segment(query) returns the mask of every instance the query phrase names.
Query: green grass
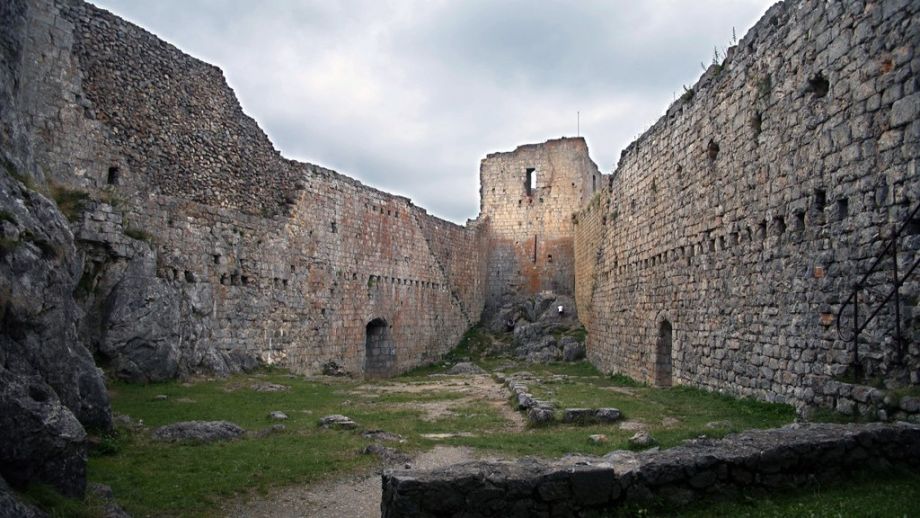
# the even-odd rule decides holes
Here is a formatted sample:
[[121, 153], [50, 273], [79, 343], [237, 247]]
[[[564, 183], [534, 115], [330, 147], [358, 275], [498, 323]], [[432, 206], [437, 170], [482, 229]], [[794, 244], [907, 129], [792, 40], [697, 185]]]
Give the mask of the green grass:
[[773, 492], [760, 492], [743, 495], [740, 499], [698, 504], [678, 510], [666, 509], [648, 512], [645, 516], [680, 516], [690, 518], [706, 518], [716, 516], [747, 518], [825, 517], [900, 517], [917, 516], [920, 511], [920, 473], [896, 469], [885, 473], [869, 472], [860, 473], [847, 480], [802, 489]]
[[58, 206], [59, 209], [69, 221], [73, 222], [79, 219], [86, 204], [90, 198], [88, 193], [82, 191], [70, 189], [66, 187], [58, 185], [52, 185], [50, 188], [50, 194]]
[[[507, 422], [489, 405], [458, 403], [446, 417], [426, 421], [424, 411], [414, 407], [438, 401], [456, 401], [462, 395], [445, 390], [433, 390], [416, 393], [356, 390], [360, 383], [344, 379], [309, 381], [280, 372], [253, 376], [235, 376], [228, 379], [184, 384], [176, 382], [146, 385], [114, 383], [111, 387], [114, 410], [141, 420], [149, 429], [184, 420], [230, 420], [252, 432], [272, 425], [266, 414], [277, 409], [287, 413], [286, 430], [260, 438], [250, 437], [235, 441], [201, 445], [167, 445], [151, 441], [147, 432], [120, 431], [116, 438], [103, 439], [104, 453], [96, 449], [89, 462], [89, 479], [111, 485], [120, 503], [134, 516], [211, 516], [225, 498], [244, 493], [264, 494], [272, 488], [324, 479], [343, 473], [369, 467], [376, 459], [357, 453], [371, 441], [361, 437], [360, 430], [381, 429], [406, 436], [407, 442], [397, 447], [410, 453], [433, 444], [420, 434], [461, 432], [476, 433], [505, 426]], [[319, 417], [340, 412], [359, 422], [359, 431], [335, 431], [318, 428]], [[290, 386], [289, 391], [266, 393], [254, 392], [249, 385], [265, 381]], [[372, 383], [386, 386], [397, 382], [412, 383], [411, 377]], [[167, 400], [155, 400], [159, 393], [167, 396]]]
[[149, 243], [153, 241], [152, 236], [148, 233], [142, 230], [132, 227], [126, 227], [124, 231], [125, 235], [133, 239], [144, 241]]
[[11, 223], [15, 226], [17, 224], [16, 220], [12, 213], [9, 212], [4, 210], [0, 210], [0, 222], [6, 221]]
[[102, 518], [104, 514], [104, 503], [95, 496], [88, 494], [85, 499], [81, 500], [68, 498], [61, 495], [52, 488], [42, 484], [32, 484], [21, 494], [25, 502], [45, 510], [53, 518]]
[[[503, 415], [508, 410], [448, 388], [427, 386], [445, 379], [426, 375], [444, 367], [434, 366], [393, 379], [364, 382], [343, 378], [316, 378], [308, 380], [279, 370], [224, 379], [137, 385], [115, 382], [110, 385], [114, 411], [142, 420], [147, 429], [136, 431], [121, 428], [113, 435], [100, 437], [89, 459], [89, 480], [111, 485], [120, 504], [134, 516], [216, 516], [227, 498], [265, 495], [275, 488], [324, 480], [351, 472], [366, 472], [377, 460], [357, 453], [372, 441], [362, 438], [361, 430], [380, 429], [405, 436], [406, 442], [395, 447], [410, 454], [440, 444], [466, 446], [507, 457], [532, 456], [555, 458], [571, 453], [602, 455], [616, 449], [627, 448], [632, 431], [620, 430], [619, 425], [557, 425], [519, 430]], [[544, 379], [544, 387], [562, 406], [619, 407], [627, 420], [641, 421], [664, 448], [701, 435], [717, 437], [736, 430], [780, 426], [793, 420], [792, 407], [732, 398], [685, 387], [661, 389], [643, 385], [623, 376], [604, 376], [587, 362], [534, 365], [484, 357], [477, 362], [488, 370], [502, 365], [505, 372], [529, 371]], [[250, 435], [240, 440], [203, 445], [158, 443], [151, 440], [150, 431], [159, 426], [185, 420], [229, 420], [253, 432], [272, 425], [267, 413], [276, 409], [287, 413], [286, 430], [261, 437]], [[45, 509], [62, 509], [57, 516], [96, 516], [93, 502], [56, 501], [47, 494], [37, 499]], [[324, 430], [317, 426], [318, 418], [335, 412], [350, 416], [360, 425], [357, 431]], [[253, 391], [251, 385], [266, 382], [290, 386], [288, 391], [266, 393]], [[770, 513], [781, 497], [773, 494], [755, 501]], [[598, 446], [588, 441], [589, 434], [607, 434], [609, 442]], [[449, 411], [431, 415], [430, 408], [441, 402]], [[437, 440], [423, 434], [466, 434]], [[718, 515], [725, 504], [709, 504]], [[743, 501], [730, 504], [749, 508]]]

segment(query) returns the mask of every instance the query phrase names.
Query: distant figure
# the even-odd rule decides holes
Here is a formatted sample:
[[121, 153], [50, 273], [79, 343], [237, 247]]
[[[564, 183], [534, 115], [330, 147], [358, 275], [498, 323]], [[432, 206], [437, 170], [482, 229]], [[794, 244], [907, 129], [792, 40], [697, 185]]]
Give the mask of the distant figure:
[[564, 314], [564, 309], [563, 305], [559, 305], [557, 308], [558, 312], [558, 315], [561, 316]]

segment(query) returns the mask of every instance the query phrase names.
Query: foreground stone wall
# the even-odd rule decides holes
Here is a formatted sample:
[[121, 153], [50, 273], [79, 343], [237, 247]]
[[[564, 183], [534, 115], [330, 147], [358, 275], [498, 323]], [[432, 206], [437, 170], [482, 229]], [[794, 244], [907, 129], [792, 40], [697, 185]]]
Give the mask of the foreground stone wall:
[[[624, 151], [604, 202], [581, 213], [576, 231], [578, 301], [588, 327], [588, 358], [599, 367], [650, 382], [687, 384], [774, 401], [850, 407], [855, 400], [834, 388], [833, 379], [853, 377], [853, 345], [838, 339], [835, 316], [859, 276], [867, 269], [891, 232], [920, 201], [920, 54], [920, 5], [914, 2], [798, 1], [775, 4], [718, 66], [714, 65], [654, 126]], [[899, 347], [893, 341], [893, 311], [886, 309], [864, 335], [859, 351], [861, 381], [894, 386], [920, 383], [918, 284], [916, 275], [906, 286], [901, 312], [907, 340]], [[871, 288], [861, 301], [877, 303], [890, 287], [891, 259], [870, 280]], [[901, 245], [908, 250], [899, 256], [902, 270], [916, 258], [918, 224], [909, 224]], [[853, 312], [851, 306], [844, 313], [846, 326]], [[864, 317], [870, 308], [863, 303], [859, 310]]]
[[17, 102], [4, 116], [22, 118], [40, 168], [34, 180], [66, 194], [87, 197], [73, 208], [73, 228], [85, 265], [77, 294], [86, 314], [79, 327], [87, 343], [123, 378], [148, 381], [199, 372], [228, 373], [253, 366], [255, 359], [300, 371], [315, 371], [332, 359], [356, 374], [366, 370], [366, 327], [374, 321], [385, 322], [386, 340], [397, 352], [378, 373], [393, 374], [436, 359], [456, 344], [483, 309], [485, 223], [471, 222], [465, 228], [429, 215], [406, 198], [391, 195], [324, 168], [283, 159], [253, 120], [244, 114], [219, 69], [191, 57], [145, 31], [98, 8], [79, 1], [32, 0], [26, 3], [31, 37], [23, 39]]
[[[489, 217], [490, 226], [490, 253], [488, 260], [486, 307], [491, 310], [509, 301], [549, 290], [565, 295], [574, 295], [574, 231], [572, 214], [589, 200], [602, 182], [602, 176], [588, 154], [588, 149], [584, 138], [563, 138], [539, 144], [524, 145], [511, 152], [490, 154], [481, 162], [480, 173], [481, 217]], [[533, 187], [527, 183], [532, 176]]]
[[409, 517], [467, 517], [590, 516], [615, 510], [627, 504], [663, 503], [676, 507], [699, 500], [729, 497], [748, 489], [792, 488], [845, 476], [857, 470], [888, 469], [893, 465], [920, 468], [920, 427], [913, 425], [822, 425], [792, 425], [786, 428], [749, 431], [720, 440], [698, 439], [668, 450], [642, 453], [615, 451], [602, 458], [574, 457], [554, 462], [531, 460], [512, 462], [473, 462], [432, 471], [387, 471], [383, 476], [382, 514], [384, 518]]

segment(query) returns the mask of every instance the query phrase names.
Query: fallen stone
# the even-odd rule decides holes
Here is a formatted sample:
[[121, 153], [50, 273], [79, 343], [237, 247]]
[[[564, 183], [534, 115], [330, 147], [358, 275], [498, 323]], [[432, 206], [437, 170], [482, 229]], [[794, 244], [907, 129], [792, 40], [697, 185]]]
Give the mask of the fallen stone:
[[0, 474], [12, 486], [18, 489], [35, 482], [48, 484], [66, 496], [82, 498], [85, 490], [87, 450], [86, 433], [74, 414], [62, 404], [54, 390], [38, 376], [17, 375], [0, 366]]
[[164, 401], [168, 399], [168, 396], [163, 394], [157, 394], [159, 395], [155, 395], [153, 398], [154, 401]]
[[579, 423], [584, 424], [593, 421], [595, 410], [588, 408], [566, 408], [563, 413], [563, 422], [568, 423]]
[[593, 434], [589, 436], [589, 441], [594, 444], [603, 444], [608, 442], [608, 436], [604, 434]]
[[453, 375], [470, 374], [485, 374], [486, 372], [476, 364], [469, 362], [461, 362], [456, 364], [447, 371], [447, 374]]
[[527, 413], [528, 422], [532, 425], [539, 426], [548, 424], [554, 421], [555, 417], [555, 411], [551, 408], [540, 406], [536, 406], [529, 409]]
[[404, 443], [406, 438], [398, 434], [392, 433], [377, 429], [369, 430], [362, 433], [362, 437], [377, 441], [388, 441]]
[[403, 464], [411, 460], [411, 457], [393, 448], [377, 444], [371, 444], [362, 449], [361, 453], [365, 455], [375, 455], [386, 463], [389, 464]]
[[916, 413], [920, 412], [920, 397], [915, 397], [905, 396], [900, 399], [899, 404], [900, 408], [906, 412], [911, 413]]
[[291, 388], [289, 386], [267, 382], [259, 382], [251, 385], [250, 386], [251, 389], [257, 392], [280, 392], [289, 390]]
[[339, 364], [334, 360], [330, 360], [322, 365], [322, 374], [328, 376], [333, 376], [337, 377], [348, 376], [349, 374], [345, 368]]
[[647, 431], [639, 431], [632, 436], [629, 440], [629, 444], [633, 447], [640, 448], [645, 448], [650, 447], [658, 443]]
[[284, 420], [288, 419], [288, 416], [284, 413], [280, 411], [273, 411], [269, 413], [269, 418], [273, 420]]
[[347, 416], [335, 414], [337, 415], [330, 415], [322, 417], [319, 422], [319, 425], [324, 428], [338, 429], [343, 430], [349, 430], [357, 428], [357, 423]]
[[563, 349], [563, 360], [567, 362], [574, 362], [585, 358], [586, 350], [584, 344], [579, 342], [572, 337], [564, 337], [560, 344]]
[[12, 490], [7, 484], [1, 476], [0, 479], [0, 518], [47, 518], [47, 514], [27, 503], [20, 501]]
[[186, 441], [202, 443], [208, 443], [216, 441], [236, 439], [244, 435], [245, 430], [237, 425], [227, 421], [189, 421], [175, 423], [157, 428], [152, 435], [156, 441], [171, 442]]
[[610, 407], [605, 408], [600, 408], [596, 409], [594, 414], [594, 418], [597, 422], [604, 423], [611, 423], [616, 421], [620, 419], [621, 413], [619, 409]]

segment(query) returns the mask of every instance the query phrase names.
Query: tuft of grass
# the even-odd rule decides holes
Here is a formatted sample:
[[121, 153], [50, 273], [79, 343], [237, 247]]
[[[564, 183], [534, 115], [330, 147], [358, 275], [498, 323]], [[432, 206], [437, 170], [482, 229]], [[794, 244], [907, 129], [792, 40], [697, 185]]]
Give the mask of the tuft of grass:
[[683, 87], [684, 91], [680, 98], [681, 101], [685, 103], [691, 102], [695, 95], [695, 90], [691, 87], [687, 87], [685, 84]]
[[24, 501], [33, 505], [44, 511], [52, 518], [102, 518], [106, 516], [103, 502], [89, 494], [82, 500], [66, 497], [57, 492], [54, 488], [43, 484], [33, 483], [28, 486], [22, 494]]
[[13, 214], [9, 212], [4, 210], [0, 210], [0, 222], [4, 221], [9, 222], [14, 225], [17, 225], [17, 222]]
[[149, 243], [153, 243], [153, 237], [148, 233], [140, 229], [133, 227], [125, 227], [124, 234], [129, 237], [136, 240], [144, 241]]
[[0, 253], [5, 254], [11, 252], [21, 244], [20, 240], [3, 237], [0, 237]]
[[10, 161], [0, 156], [0, 160], [5, 171], [10, 177], [22, 183], [25, 187], [31, 190], [35, 190], [35, 185], [32, 178], [19, 172], [15, 165]]
[[[742, 494], [740, 498], [713, 503], [701, 503], [679, 509], [679, 515], [689, 518], [699, 518], [715, 516], [729, 516], [743, 518], [775, 518], [795, 516], [802, 517], [835, 517], [850, 516], [875, 517], [914, 516], [917, 512], [917, 504], [920, 500], [920, 474], [906, 469], [895, 469], [885, 472], [859, 472], [847, 480], [824, 483], [798, 489], [779, 491], [752, 491]], [[678, 510], [664, 508], [645, 516], [673, 516]]]
[[78, 220], [90, 198], [88, 193], [78, 190], [70, 189], [66, 187], [58, 185], [52, 185], [49, 192], [62, 213], [69, 221], [74, 222]]

